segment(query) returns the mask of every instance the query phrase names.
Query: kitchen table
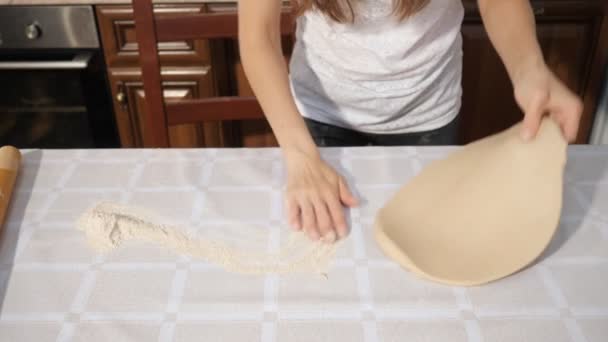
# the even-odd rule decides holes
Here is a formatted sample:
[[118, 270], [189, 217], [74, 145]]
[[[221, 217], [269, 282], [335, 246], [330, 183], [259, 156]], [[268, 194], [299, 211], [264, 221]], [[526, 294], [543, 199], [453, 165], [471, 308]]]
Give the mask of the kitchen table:
[[[326, 277], [308, 274], [254, 276], [233, 274], [212, 265], [146, 243], [131, 243], [103, 255], [92, 250], [74, 224], [78, 216], [95, 202], [106, 200], [144, 207], [187, 226], [202, 227], [224, 221], [263, 224], [280, 234], [285, 224], [281, 202], [285, 174], [279, 149], [233, 149], [63, 150], [27, 150], [0, 248], [0, 341], [434, 341], [569, 341], [608, 342], [608, 147], [579, 146], [570, 148], [565, 180], [563, 211], [558, 235], [538, 262], [518, 274], [485, 286], [468, 288], [445, 286], [418, 279], [385, 257], [377, 247], [371, 234], [375, 212], [397, 189], [431, 161], [446, 155], [454, 147], [371, 147], [322, 150], [323, 157], [343, 172], [363, 204], [348, 212], [352, 232], [339, 248]], [[220, 210], [209, 211], [211, 204]]]

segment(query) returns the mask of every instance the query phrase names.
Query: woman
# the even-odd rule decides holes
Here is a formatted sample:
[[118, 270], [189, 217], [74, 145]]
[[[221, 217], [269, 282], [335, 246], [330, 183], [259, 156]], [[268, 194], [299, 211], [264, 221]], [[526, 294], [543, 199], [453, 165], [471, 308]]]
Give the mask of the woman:
[[[312, 239], [324, 238], [331, 241], [348, 233], [342, 206], [354, 207], [357, 202], [343, 177], [320, 157], [317, 146], [428, 144], [454, 144], [461, 95], [462, 43], [460, 31], [464, 10], [460, 0], [300, 0], [293, 4], [298, 14], [296, 41], [288, 71], [281, 49], [279, 24], [283, 0], [239, 0], [240, 51], [246, 74], [283, 151], [288, 173], [286, 200], [289, 222], [297, 229], [304, 229]], [[566, 138], [571, 141], [575, 139], [583, 104], [546, 66], [536, 37], [534, 15], [528, 0], [478, 0], [481, 15], [490, 39], [505, 65], [513, 85], [516, 100], [525, 114], [522, 135], [523, 140], [533, 139], [538, 129], [542, 116], [549, 114], [559, 123]]]

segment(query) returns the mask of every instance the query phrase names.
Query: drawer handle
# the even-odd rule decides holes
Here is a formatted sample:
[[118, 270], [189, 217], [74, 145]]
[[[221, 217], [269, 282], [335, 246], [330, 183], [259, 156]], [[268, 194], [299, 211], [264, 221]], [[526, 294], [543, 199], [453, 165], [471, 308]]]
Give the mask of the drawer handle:
[[545, 7], [535, 6], [534, 5], [533, 10], [534, 15], [539, 16], [544, 15], [545, 13]]
[[116, 102], [120, 105], [123, 110], [128, 110], [128, 98], [126, 93], [124, 84], [121, 81], [118, 85], [117, 89], [117, 93], [115, 98]]
[[123, 92], [119, 92], [116, 96], [116, 98], [117, 102], [121, 104], [125, 104], [126, 102], [126, 96]]
[[88, 68], [90, 61], [93, 56], [91, 53], [85, 52], [74, 56], [73, 58], [65, 60], [39, 61], [8, 61], [0, 62], [0, 70], [50, 70], [54, 69], [59, 70], [80, 70]]

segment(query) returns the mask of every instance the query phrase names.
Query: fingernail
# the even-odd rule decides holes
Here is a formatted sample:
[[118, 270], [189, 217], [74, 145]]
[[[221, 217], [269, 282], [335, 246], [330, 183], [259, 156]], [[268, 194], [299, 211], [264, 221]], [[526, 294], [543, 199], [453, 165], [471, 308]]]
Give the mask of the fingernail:
[[323, 242], [330, 243], [330, 244], [335, 242], [336, 238], [336, 236], [335, 232], [331, 231], [330, 230], [323, 238]]
[[344, 226], [340, 226], [337, 231], [338, 233], [338, 237], [341, 239], [345, 237], [346, 235], [346, 227]]
[[523, 141], [527, 142], [531, 140], [532, 136], [531, 132], [528, 130], [523, 130], [521, 134], [521, 137]]

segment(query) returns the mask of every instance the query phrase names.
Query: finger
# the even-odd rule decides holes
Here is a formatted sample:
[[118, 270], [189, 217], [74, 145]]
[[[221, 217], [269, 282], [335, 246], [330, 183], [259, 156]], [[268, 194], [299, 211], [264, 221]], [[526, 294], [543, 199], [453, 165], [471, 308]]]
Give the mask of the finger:
[[316, 219], [313, 205], [308, 200], [304, 200], [300, 202], [300, 206], [302, 218], [302, 225], [304, 230], [309, 236], [313, 240], [318, 240], [320, 236], [317, 230], [316, 225]]
[[529, 141], [533, 139], [536, 135], [538, 131], [548, 98], [548, 95], [536, 95], [532, 100], [525, 112], [521, 134], [521, 138], [525, 141]]
[[298, 231], [302, 229], [301, 219], [300, 214], [300, 209], [295, 199], [293, 198], [288, 198], [286, 201], [287, 216], [288, 220], [289, 223], [292, 228]]
[[570, 142], [575, 141], [578, 133], [580, 123], [580, 119], [582, 115], [583, 107], [582, 103], [577, 99], [571, 106], [567, 112], [563, 113], [563, 119], [562, 128], [565, 138]]
[[563, 133], [565, 139], [569, 142], [573, 142], [577, 136], [581, 117], [583, 109], [583, 105], [581, 101], [573, 95], [571, 98], [568, 98], [567, 103], [559, 103], [553, 106], [552, 111], [552, 116], [559, 125]]
[[317, 221], [317, 228], [324, 241], [329, 242], [335, 242], [335, 232], [334, 234], [331, 220], [325, 201], [320, 198], [314, 201], [314, 206], [315, 214]]
[[568, 142], [573, 142], [576, 138], [578, 127], [578, 121], [571, 119], [569, 115], [564, 112], [556, 112], [551, 115], [559, 126], [563, 136]]
[[337, 235], [340, 239], [344, 238], [347, 234], [347, 227], [345, 219], [344, 210], [342, 206], [338, 200], [335, 196], [331, 196], [325, 200], [332, 220], [333, 226], [336, 231]]
[[344, 179], [340, 177], [339, 182], [339, 191], [340, 201], [345, 205], [349, 207], [353, 207], [358, 205], [358, 202], [355, 196], [353, 195]]
[[298, 206], [296, 217], [294, 218], [292, 226], [295, 230], [295, 231], [299, 231], [303, 230], [303, 226], [302, 219], [301, 211]]

